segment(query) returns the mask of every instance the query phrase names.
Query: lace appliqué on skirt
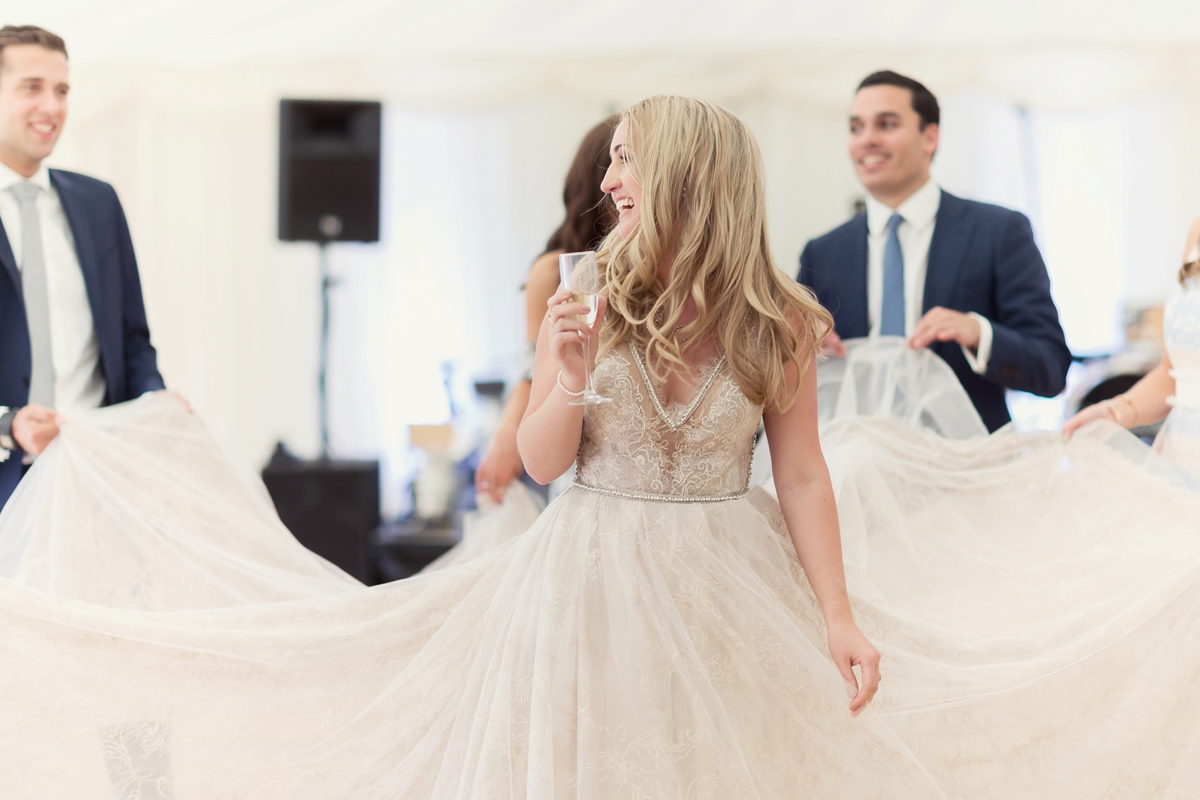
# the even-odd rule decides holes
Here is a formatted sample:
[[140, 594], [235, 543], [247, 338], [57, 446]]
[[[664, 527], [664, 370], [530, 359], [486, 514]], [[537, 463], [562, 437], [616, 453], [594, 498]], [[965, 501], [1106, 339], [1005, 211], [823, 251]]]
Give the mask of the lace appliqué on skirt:
[[100, 732], [104, 747], [104, 754], [114, 796], [118, 800], [170, 800], [174, 797], [171, 786], [169, 752], [170, 742], [170, 724], [166, 722], [145, 721], [102, 728]]

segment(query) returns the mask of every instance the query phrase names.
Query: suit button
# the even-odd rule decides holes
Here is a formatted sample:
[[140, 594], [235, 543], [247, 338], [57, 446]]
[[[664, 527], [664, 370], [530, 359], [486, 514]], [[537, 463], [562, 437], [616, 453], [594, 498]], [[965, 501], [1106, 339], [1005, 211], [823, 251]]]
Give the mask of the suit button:
[[30, 387], [30, 376], [26, 375], [27, 376], [23, 376], [22, 380], [25, 387], [28, 388]]

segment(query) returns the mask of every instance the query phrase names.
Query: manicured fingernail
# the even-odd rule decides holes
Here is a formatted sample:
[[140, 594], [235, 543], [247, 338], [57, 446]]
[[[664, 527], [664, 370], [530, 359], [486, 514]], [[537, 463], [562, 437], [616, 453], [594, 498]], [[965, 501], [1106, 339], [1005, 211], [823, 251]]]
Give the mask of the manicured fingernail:
[[852, 699], [858, 695], [858, 689], [856, 685], [847, 681], [845, 684], [847, 692], [849, 698]]

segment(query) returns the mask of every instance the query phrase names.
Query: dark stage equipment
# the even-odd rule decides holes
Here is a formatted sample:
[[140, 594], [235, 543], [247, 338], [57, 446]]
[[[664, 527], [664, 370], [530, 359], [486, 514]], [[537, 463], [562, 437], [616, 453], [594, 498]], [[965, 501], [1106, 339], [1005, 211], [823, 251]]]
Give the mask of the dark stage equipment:
[[381, 109], [380, 102], [298, 100], [283, 99], [280, 103], [280, 139], [278, 238], [284, 241], [306, 241], [318, 243], [322, 301], [322, 319], [318, 379], [321, 458], [329, 459], [327, 383], [330, 316], [329, 291], [336, 283], [329, 270], [328, 245], [336, 241], [375, 242], [379, 240]]
[[379, 464], [374, 461], [304, 461], [293, 458], [278, 448], [275, 456], [263, 470], [262, 477], [282, 522], [304, 546], [335, 564], [364, 583], [373, 583], [375, 577], [371, 554], [374, 532], [379, 524]]
[[295, 100], [283, 99], [280, 106], [279, 239], [286, 241], [330, 242], [335, 241], [375, 242], [379, 240], [381, 104], [376, 102]]
[[302, 544], [365, 583], [373, 583], [375, 575], [372, 553], [374, 533], [379, 524], [379, 462], [330, 460], [327, 393], [328, 346], [330, 322], [329, 293], [336, 281], [330, 276], [328, 246], [334, 242], [375, 242], [379, 240], [381, 104], [374, 102], [302, 100], [286, 99], [280, 101], [278, 239], [318, 244], [322, 302], [322, 318], [318, 379], [321, 455], [318, 461], [303, 461], [289, 456], [281, 445], [261, 475], [282, 521]]

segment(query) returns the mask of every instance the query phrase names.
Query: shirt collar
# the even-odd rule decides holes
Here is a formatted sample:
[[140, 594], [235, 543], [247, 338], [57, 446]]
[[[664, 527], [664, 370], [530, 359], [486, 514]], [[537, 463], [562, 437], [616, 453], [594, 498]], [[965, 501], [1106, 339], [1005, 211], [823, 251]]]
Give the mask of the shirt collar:
[[902, 203], [897, 209], [893, 209], [869, 194], [866, 198], [867, 219], [870, 235], [880, 235], [886, 231], [889, 218], [897, 212], [911, 225], [918, 230], [926, 228], [934, 222], [940, 205], [941, 189], [931, 177], [925, 184]]
[[27, 182], [38, 186], [46, 191], [52, 191], [48, 167], [43, 163], [31, 178], [26, 179], [4, 164], [0, 162], [0, 191], [4, 191], [13, 185], [20, 182]]

